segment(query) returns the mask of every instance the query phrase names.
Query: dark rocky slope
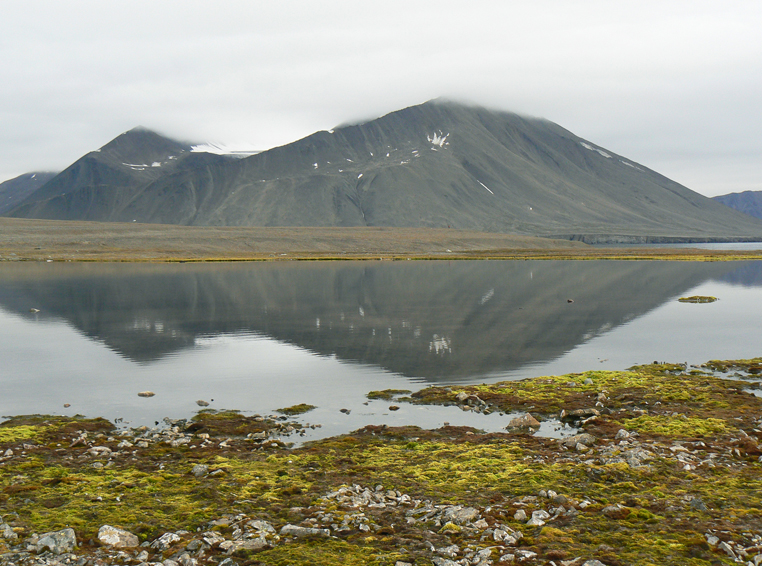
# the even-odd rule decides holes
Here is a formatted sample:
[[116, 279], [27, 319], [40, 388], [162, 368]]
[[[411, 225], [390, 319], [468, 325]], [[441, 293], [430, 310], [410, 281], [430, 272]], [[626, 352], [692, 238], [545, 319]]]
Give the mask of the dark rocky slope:
[[392, 113], [367, 123], [318, 132], [299, 141], [242, 159], [186, 152], [188, 148], [142, 130], [128, 132], [96, 153], [87, 155], [26, 200], [12, 215], [22, 217], [144, 222], [195, 225], [300, 226], [383, 226], [442, 227], [584, 239], [588, 241], [633, 241], [739, 239], [762, 238], [762, 222], [731, 210], [642, 166], [582, 139], [550, 121], [447, 102], [433, 101]]
[[724, 195], [713, 197], [715, 201], [719, 202], [729, 207], [754, 217], [762, 219], [762, 191], [746, 191], [739, 193], [731, 193]]

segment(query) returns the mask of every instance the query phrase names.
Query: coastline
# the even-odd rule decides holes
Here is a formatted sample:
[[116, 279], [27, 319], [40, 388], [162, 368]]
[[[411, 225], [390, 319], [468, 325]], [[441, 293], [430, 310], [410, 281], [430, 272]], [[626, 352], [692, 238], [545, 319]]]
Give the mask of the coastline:
[[[0, 564], [102, 564], [117, 561], [136, 564], [371, 564], [565, 564], [732, 564], [737, 557], [752, 562], [762, 553], [762, 511], [757, 486], [762, 456], [762, 399], [756, 395], [762, 359], [707, 363], [698, 369], [664, 363], [640, 366], [627, 371], [597, 371], [484, 385], [429, 387], [413, 394], [397, 391], [368, 392], [368, 397], [391, 403], [452, 404], [473, 413], [525, 411], [537, 419], [560, 418], [580, 428], [578, 436], [557, 439], [533, 437], [531, 419], [501, 433], [482, 433], [478, 428], [445, 426], [432, 431], [411, 427], [366, 426], [354, 432], [289, 449], [287, 435], [299, 434], [299, 423], [288, 415], [278, 419], [227, 412], [201, 412], [191, 421], [173, 421], [165, 428], [118, 431], [108, 420], [44, 416], [16, 417], [0, 425], [0, 515]], [[134, 535], [123, 548], [101, 533], [104, 524]]]
[[666, 260], [709, 261], [762, 259], [762, 250], [712, 250], [692, 248], [594, 247], [578, 241], [450, 229], [376, 228], [355, 227], [341, 228], [271, 227], [189, 227], [183, 226], [14, 219], [0, 217], [0, 261], [153, 262], [213, 262], [217, 261], [362, 260], [568, 259], [581, 260], [594, 259]]

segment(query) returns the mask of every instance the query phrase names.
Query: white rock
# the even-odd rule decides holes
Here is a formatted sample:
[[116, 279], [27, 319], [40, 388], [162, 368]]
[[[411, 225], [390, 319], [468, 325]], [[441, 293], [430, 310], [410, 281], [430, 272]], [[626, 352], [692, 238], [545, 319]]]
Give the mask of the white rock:
[[35, 546], [36, 553], [39, 553], [47, 549], [54, 554], [62, 554], [72, 552], [76, 545], [76, 539], [75, 530], [68, 528], [59, 531], [46, 533], [42, 534]]
[[139, 540], [137, 536], [125, 530], [108, 525], [104, 525], [99, 529], [97, 537], [101, 544], [114, 548], [133, 548], [139, 546]]

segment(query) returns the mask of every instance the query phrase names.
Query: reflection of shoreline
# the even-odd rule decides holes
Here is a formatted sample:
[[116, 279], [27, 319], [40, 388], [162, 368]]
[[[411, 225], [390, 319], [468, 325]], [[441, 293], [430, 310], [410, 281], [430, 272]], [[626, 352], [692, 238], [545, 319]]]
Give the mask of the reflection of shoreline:
[[322, 354], [383, 368], [399, 374], [436, 380], [490, 374], [556, 358], [580, 343], [647, 312], [707, 279], [720, 279], [739, 269], [739, 264], [684, 262], [583, 262], [535, 261], [531, 262], [442, 262], [218, 265], [193, 266], [171, 265], [143, 266], [135, 273], [132, 265], [29, 266], [27, 278], [17, 272], [0, 286], [0, 305], [12, 312], [24, 313], [32, 303], [41, 307], [40, 315], [61, 317], [84, 333], [131, 360], [148, 363], [194, 346], [200, 336], [242, 333], [263, 335]]

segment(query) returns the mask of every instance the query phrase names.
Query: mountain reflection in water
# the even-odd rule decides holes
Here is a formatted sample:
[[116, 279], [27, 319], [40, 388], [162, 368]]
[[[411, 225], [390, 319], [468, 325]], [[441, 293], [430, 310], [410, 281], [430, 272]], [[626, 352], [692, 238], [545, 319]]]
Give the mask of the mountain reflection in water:
[[316, 354], [380, 367], [395, 373], [432, 382], [488, 375], [558, 358], [585, 341], [648, 312], [711, 278], [741, 285], [762, 285], [762, 262], [555, 261], [441, 261], [365, 262], [209, 264], [17, 264], [0, 266], [0, 306], [7, 311], [28, 316], [30, 307], [38, 308], [42, 319], [61, 319], [130, 360], [146, 365], [196, 346], [204, 338], [241, 333], [259, 335], [304, 348]]

